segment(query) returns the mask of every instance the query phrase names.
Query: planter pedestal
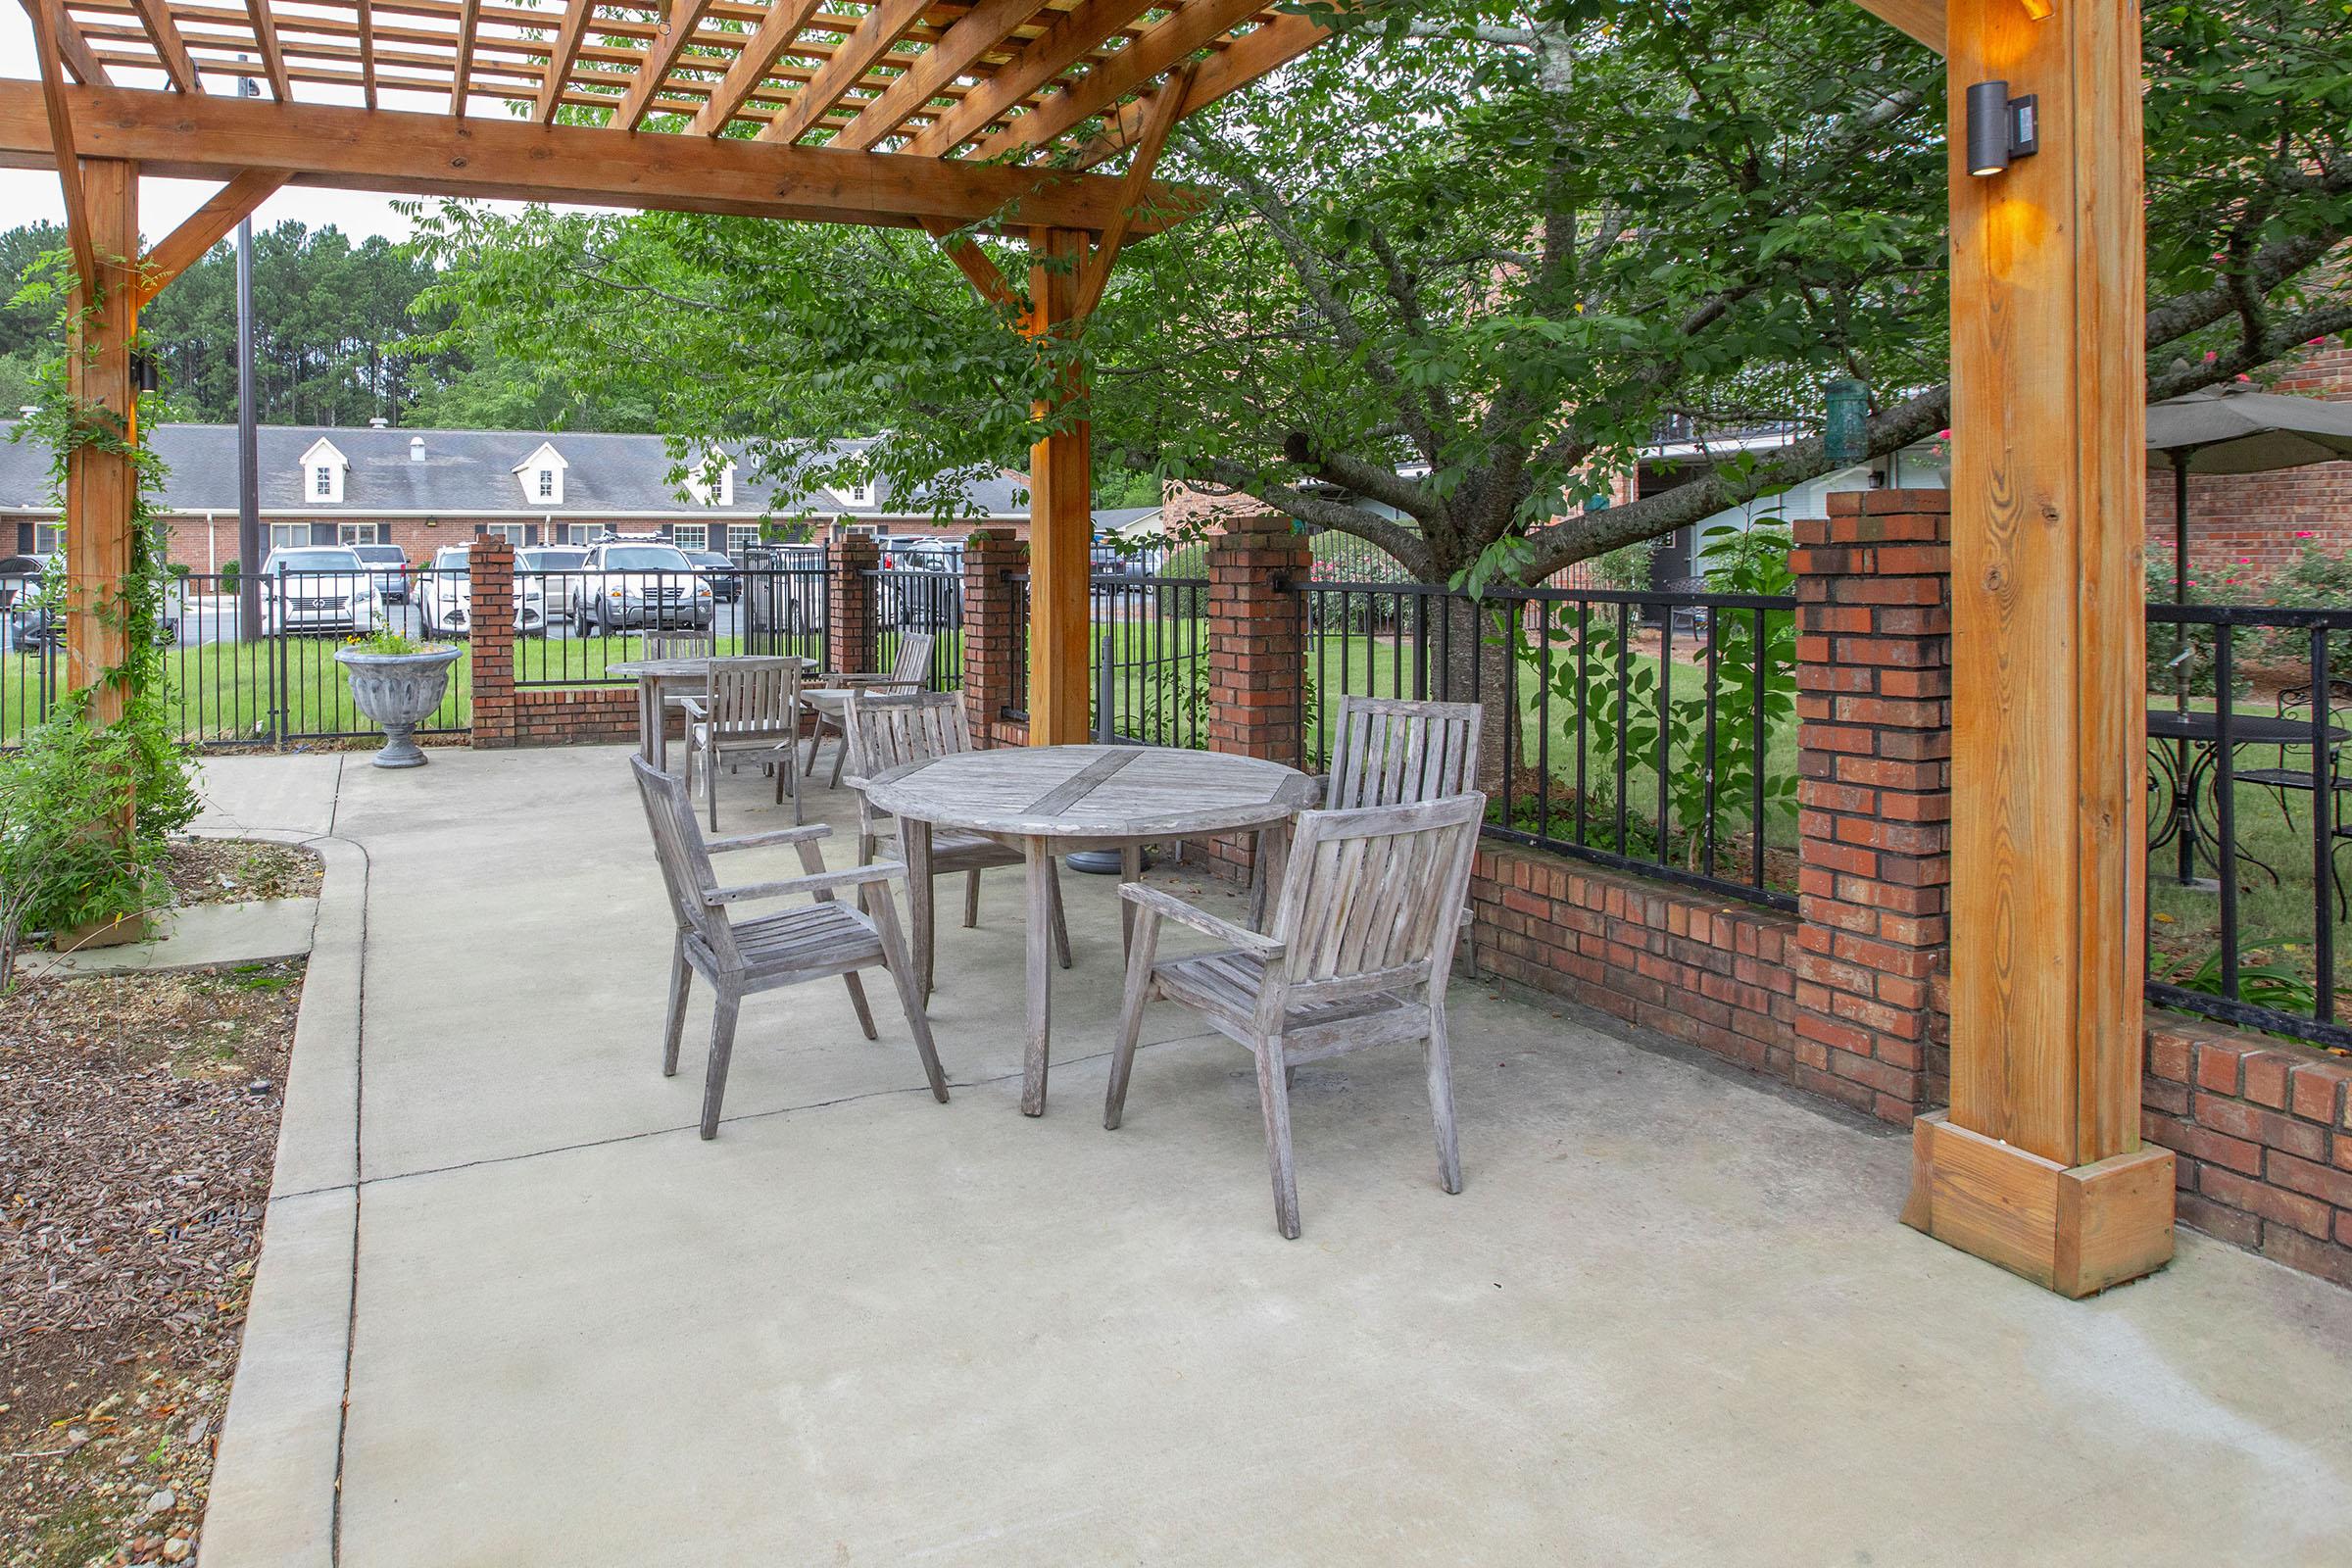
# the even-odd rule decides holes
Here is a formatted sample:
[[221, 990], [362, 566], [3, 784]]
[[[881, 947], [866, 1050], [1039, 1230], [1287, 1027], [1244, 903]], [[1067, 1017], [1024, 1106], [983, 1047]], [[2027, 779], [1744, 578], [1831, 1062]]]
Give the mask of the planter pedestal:
[[350, 649], [339, 650], [334, 657], [346, 667], [355, 703], [364, 714], [383, 727], [388, 743], [372, 760], [377, 767], [402, 768], [425, 765], [427, 758], [415, 742], [415, 728], [438, 707], [447, 688], [449, 672], [461, 650], [441, 647], [413, 654], [378, 654]]

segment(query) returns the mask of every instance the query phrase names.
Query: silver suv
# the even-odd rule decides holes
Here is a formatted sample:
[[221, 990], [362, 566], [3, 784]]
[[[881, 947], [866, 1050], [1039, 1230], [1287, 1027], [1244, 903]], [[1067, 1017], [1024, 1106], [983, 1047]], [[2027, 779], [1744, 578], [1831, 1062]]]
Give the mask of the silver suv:
[[571, 581], [570, 614], [578, 633], [609, 632], [621, 627], [665, 626], [710, 627], [715, 611], [712, 589], [681, 550], [664, 542], [624, 540], [592, 544]]

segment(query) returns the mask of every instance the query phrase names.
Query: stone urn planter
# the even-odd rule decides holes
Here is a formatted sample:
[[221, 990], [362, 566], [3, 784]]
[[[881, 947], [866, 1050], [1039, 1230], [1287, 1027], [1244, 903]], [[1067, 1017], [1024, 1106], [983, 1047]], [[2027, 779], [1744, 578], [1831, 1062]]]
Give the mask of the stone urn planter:
[[447, 688], [450, 669], [463, 651], [456, 648], [438, 648], [410, 653], [375, 653], [357, 648], [342, 648], [334, 656], [346, 668], [354, 701], [364, 714], [383, 727], [388, 742], [373, 760], [377, 767], [400, 768], [424, 765], [428, 760], [415, 742], [415, 727], [437, 709]]

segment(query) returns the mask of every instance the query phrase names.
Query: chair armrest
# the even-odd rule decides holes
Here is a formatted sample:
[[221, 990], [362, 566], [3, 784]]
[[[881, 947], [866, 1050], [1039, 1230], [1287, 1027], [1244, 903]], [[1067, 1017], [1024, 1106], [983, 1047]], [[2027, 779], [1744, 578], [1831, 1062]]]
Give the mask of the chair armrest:
[[1309, 776], [1308, 782], [1311, 788], [1311, 797], [1301, 805], [1300, 809], [1320, 809], [1331, 797], [1331, 774]]
[[809, 842], [831, 836], [831, 825], [819, 823], [798, 827], [775, 829], [753, 834], [707, 839], [703, 847], [711, 854], [760, 847]]
[[825, 676], [826, 684], [834, 687], [858, 689], [891, 689], [919, 690], [923, 683], [918, 679], [909, 679], [879, 673], [867, 673], [859, 674], [847, 673]]
[[707, 712], [698, 697], [689, 695], [672, 696], [669, 700], [684, 710], [693, 719], [699, 720], [707, 717]]
[[1163, 891], [1139, 883], [1124, 883], [1119, 890], [1121, 898], [1143, 909], [1248, 952], [1262, 959], [1271, 960], [1283, 956], [1287, 945], [1200, 909]]
[[808, 893], [821, 893], [903, 877], [905, 867], [897, 861], [876, 861], [866, 865], [840, 868], [769, 882], [720, 887], [706, 891], [702, 902], [710, 906]]

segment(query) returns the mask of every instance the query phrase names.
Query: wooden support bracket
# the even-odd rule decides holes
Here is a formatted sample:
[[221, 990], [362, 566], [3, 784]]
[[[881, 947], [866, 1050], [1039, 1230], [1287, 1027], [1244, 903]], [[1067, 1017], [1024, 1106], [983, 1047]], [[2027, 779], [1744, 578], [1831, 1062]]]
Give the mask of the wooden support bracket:
[[136, 303], [142, 308], [172, 281], [205, 254], [291, 177], [283, 171], [254, 171], [238, 175], [149, 250], [139, 265]]

